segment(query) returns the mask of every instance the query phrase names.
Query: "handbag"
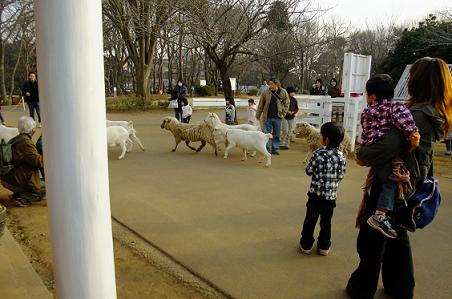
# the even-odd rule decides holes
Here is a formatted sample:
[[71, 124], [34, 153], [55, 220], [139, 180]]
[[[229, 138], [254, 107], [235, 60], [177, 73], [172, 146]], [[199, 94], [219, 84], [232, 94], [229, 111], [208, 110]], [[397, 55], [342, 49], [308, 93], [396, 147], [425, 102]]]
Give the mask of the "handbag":
[[178, 106], [178, 100], [176, 99], [172, 99], [174, 100], [170, 100], [168, 107], [169, 108], [174, 108], [174, 109], [178, 108], [179, 104]]
[[441, 196], [437, 180], [432, 176], [427, 176], [422, 185], [415, 193], [408, 197], [404, 206], [399, 207], [395, 212], [394, 219], [395, 223], [413, 232], [418, 228], [422, 229], [433, 221], [438, 211], [441, 201]]

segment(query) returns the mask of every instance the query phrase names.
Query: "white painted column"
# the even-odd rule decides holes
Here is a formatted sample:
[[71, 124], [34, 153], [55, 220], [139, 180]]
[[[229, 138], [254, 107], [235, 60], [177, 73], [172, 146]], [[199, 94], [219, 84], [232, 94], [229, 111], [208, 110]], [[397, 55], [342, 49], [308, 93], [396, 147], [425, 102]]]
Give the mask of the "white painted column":
[[109, 196], [108, 165], [106, 141], [104, 78], [101, 0], [39, 0], [34, 2], [37, 28], [37, 46], [38, 78], [43, 115], [45, 169], [46, 175], [47, 193], [57, 295], [58, 299], [116, 299], [115, 278]]

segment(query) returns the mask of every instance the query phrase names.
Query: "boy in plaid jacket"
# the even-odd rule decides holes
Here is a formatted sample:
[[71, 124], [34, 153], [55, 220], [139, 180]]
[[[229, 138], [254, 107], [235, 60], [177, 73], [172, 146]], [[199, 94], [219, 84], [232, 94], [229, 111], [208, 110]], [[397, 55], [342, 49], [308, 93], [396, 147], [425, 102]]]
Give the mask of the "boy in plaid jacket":
[[321, 142], [324, 146], [313, 153], [311, 158], [306, 167], [306, 174], [313, 177], [308, 194], [307, 210], [301, 234], [300, 245], [301, 252], [305, 254], [310, 254], [315, 240], [313, 236], [314, 230], [320, 215], [320, 231], [317, 242], [318, 253], [324, 256], [328, 256], [331, 243], [331, 221], [336, 202], [337, 190], [339, 183], [344, 177], [346, 169], [346, 159], [343, 154], [338, 148], [344, 137], [344, 128], [333, 122], [322, 124], [321, 131]]

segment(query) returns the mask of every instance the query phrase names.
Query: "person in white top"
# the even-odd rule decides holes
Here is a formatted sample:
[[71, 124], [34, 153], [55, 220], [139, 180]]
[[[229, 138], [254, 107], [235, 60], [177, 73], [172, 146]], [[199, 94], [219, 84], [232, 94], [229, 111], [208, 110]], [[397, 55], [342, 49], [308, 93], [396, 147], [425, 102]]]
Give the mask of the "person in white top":
[[189, 105], [187, 100], [186, 99], [182, 101], [182, 122], [185, 123], [189, 123], [190, 120], [192, 115], [193, 111], [190, 105]]
[[254, 101], [254, 99], [249, 99], [248, 102], [248, 124], [255, 125], [253, 126], [258, 126], [259, 124], [259, 123], [256, 117], [257, 106]]
[[264, 80], [257, 93], [257, 96], [261, 96], [268, 88], [268, 85], [266, 80]]

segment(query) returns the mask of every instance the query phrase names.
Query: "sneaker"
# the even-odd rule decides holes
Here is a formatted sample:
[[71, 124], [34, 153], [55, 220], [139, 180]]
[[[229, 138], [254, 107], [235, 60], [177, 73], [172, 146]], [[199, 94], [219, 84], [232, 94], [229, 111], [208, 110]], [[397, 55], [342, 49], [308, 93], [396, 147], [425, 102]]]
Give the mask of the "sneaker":
[[14, 199], [17, 204], [21, 207], [31, 206], [30, 205], [32, 204], [31, 200], [22, 198], [23, 197], [15, 197]]
[[319, 249], [318, 253], [323, 256], [328, 256], [329, 254], [329, 249], [325, 250], [326, 249]]
[[373, 228], [380, 231], [382, 234], [389, 238], [397, 238], [397, 232], [392, 228], [388, 217], [384, 215], [384, 218], [380, 218], [380, 220], [375, 214], [368, 218], [367, 223]]
[[271, 154], [274, 155], [279, 155], [281, 154], [277, 151], [272, 151]]
[[290, 148], [287, 146], [280, 146], [280, 148], [279, 146], [280, 150], [287, 150]]
[[307, 255], [311, 253], [312, 249], [312, 247], [309, 249], [304, 249], [301, 245], [301, 243], [299, 246], [301, 253], [306, 254], [307, 254]]

